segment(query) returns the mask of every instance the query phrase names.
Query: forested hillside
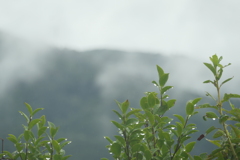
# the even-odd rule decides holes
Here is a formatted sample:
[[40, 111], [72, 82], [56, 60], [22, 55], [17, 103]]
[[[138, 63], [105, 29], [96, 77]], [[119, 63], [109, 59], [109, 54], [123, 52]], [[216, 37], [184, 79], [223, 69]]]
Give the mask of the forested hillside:
[[[46, 115], [47, 119], [60, 127], [59, 133], [58, 137], [65, 137], [73, 142], [65, 148], [67, 153], [73, 155], [70, 159], [75, 160], [83, 159], [94, 160], [104, 157], [111, 157], [105, 147], [108, 143], [103, 137], [107, 136], [111, 137], [115, 134], [117, 130], [109, 121], [116, 118], [112, 110], [118, 108], [113, 99], [120, 101], [130, 100], [130, 106], [139, 106], [139, 101], [146, 91], [158, 91], [150, 81], [157, 80], [156, 64], [168, 70], [173, 57], [164, 56], [160, 54], [140, 53], [132, 53], [116, 50], [94, 50], [81, 52], [68, 49], [54, 48], [44, 50], [44, 56], [39, 56], [36, 61], [42, 74], [30, 81], [16, 78], [13, 87], [10, 87], [1, 94], [0, 101], [0, 137], [6, 139], [8, 133], [19, 135], [23, 130], [21, 124], [25, 123], [24, 118], [17, 112], [21, 110], [26, 111], [25, 107], [23, 103], [27, 102], [34, 108], [46, 108], [35, 116]], [[188, 100], [198, 97], [204, 96], [204, 93], [200, 94], [189, 89], [184, 89], [179, 86], [169, 92], [171, 98], [178, 99], [176, 106], [172, 109], [171, 114], [178, 112], [184, 116], [185, 112], [183, 108]], [[193, 123], [203, 123], [202, 128], [197, 128], [202, 131], [196, 134], [195, 138], [204, 132], [205, 126], [209, 126], [212, 122], [204, 122], [200, 114]], [[200, 152], [207, 151], [207, 147], [214, 147], [207, 142], [201, 141], [198, 145], [204, 146], [201, 151], [194, 151], [196, 154]], [[176, 79], [172, 78], [170, 73], [170, 79], [173, 84], [168, 84], [174, 86], [182, 83], [183, 77]], [[13, 150], [13, 146], [11, 142], [5, 140], [5, 150]], [[4, 59], [4, 48], [0, 48], [0, 57]], [[32, 79], [32, 75], [30, 71], [29, 74], [25, 74], [26, 79]], [[183, 59], [183, 57], [175, 57], [174, 61]], [[5, 73], [8, 72], [8, 68], [1, 68]], [[33, 66], [26, 62], [26, 67], [30, 68]], [[17, 50], [13, 55], [17, 56]], [[4, 43], [2, 39], [0, 43]], [[21, 72], [26, 72], [22, 69]], [[203, 85], [200, 82], [199, 86]], [[0, 47], [4, 46], [0, 44]], [[174, 71], [170, 68], [169, 70]]]

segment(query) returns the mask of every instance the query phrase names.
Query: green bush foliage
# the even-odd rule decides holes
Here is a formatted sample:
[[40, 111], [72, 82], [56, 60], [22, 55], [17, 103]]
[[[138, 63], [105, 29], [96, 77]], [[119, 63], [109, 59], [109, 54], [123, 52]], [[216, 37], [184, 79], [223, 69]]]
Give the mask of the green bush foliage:
[[[167, 116], [164, 116], [167, 111], [174, 106], [176, 99], [168, 99], [169, 95], [165, 93], [174, 86], [166, 85], [169, 77], [169, 73], [165, 73], [163, 69], [159, 66], [157, 66], [157, 70], [159, 78], [159, 82], [153, 81], [152, 82], [159, 90], [159, 94], [155, 92], [146, 92], [144, 97], [141, 98], [140, 103], [141, 108], [130, 108], [128, 99], [121, 103], [116, 101], [120, 111], [114, 110], [113, 111], [121, 121], [110, 121], [115, 125], [119, 132], [119, 135], [115, 135], [115, 140], [105, 137], [109, 142], [110, 144], [106, 146], [113, 158], [117, 160], [201, 160], [209, 160], [213, 159], [224, 160], [238, 160], [240, 156], [240, 128], [240, 109], [234, 106], [229, 100], [233, 98], [240, 98], [239, 94], [225, 93], [222, 97], [220, 93], [221, 86], [233, 78], [229, 78], [220, 82], [224, 68], [231, 64], [225, 65], [225, 66], [221, 64], [222, 57], [218, 57], [217, 55], [213, 55], [210, 59], [211, 63], [204, 63], [205, 66], [211, 71], [214, 76], [214, 80], [207, 80], [202, 83], [211, 83], [216, 89], [217, 96], [216, 97], [207, 92], [206, 95], [213, 99], [216, 103], [215, 105], [205, 104], [197, 105], [202, 98], [196, 98], [187, 102], [185, 107], [186, 115], [184, 116], [178, 114], [174, 114], [175, 120]], [[191, 155], [191, 152], [194, 148], [196, 141], [188, 141], [193, 133], [198, 132], [196, 124], [190, 123], [192, 116], [199, 114], [197, 110], [202, 108], [211, 108], [215, 109], [215, 112], [208, 112], [203, 116], [203, 120], [212, 119], [218, 119], [219, 124], [223, 127], [219, 128], [213, 126], [207, 129], [206, 130], [205, 134], [201, 134], [197, 140], [199, 141], [212, 132], [215, 131], [213, 135], [213, 140], [207, 139], [210, 143], [212, 143], [218, 147], [209, 154], [205, 153], [198, 155]], [[224, 108], [222, 104], [227, 102], [230, 104], [228, 108]], [[102, 160], [107, 160], [107, 158], [102, 158]]]
[[54, 123], [47, 121], [45, 115], [43, 115], [39, 118], [34, 119], [33, 116], [44, 108], [38, 108], [34, 110], [32, 108], [29, 104], [25, 103], [25, 105], [28, 111], [28, 115], [21, 111], [18, 112], [26, 119], [26, 125], [23, 125], [24, 131], [18, 137], [10, 133], [8, 138], [14, 145], [16, 149], [12, 154], [8, 151], [4, 151], [0, 155], [1, 159], [8, 159], [15, 160], [19, 159], [24, 160], [65, 160], [72, 156], [69, 155], [65, 156], [65, 152], [62, 147], [72, 142], [64, 138], [54, 139], [60, 127], [56, 127]]

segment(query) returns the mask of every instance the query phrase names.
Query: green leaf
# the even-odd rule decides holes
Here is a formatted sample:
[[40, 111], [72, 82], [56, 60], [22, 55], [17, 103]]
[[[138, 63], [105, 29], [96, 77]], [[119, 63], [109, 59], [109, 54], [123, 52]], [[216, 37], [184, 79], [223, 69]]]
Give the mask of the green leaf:
[[160, 86], [163, 87], [166, 83], [168, 79], [169, 75], [169, 73], [164, 73], [161, 77], [159, 81]]
[[122, 116], [118, 111], [114, 110], [112, 111], [117, 114], [120, 119], [122, 119]]
[[153, 108], [156, 103], [156, 99], [157, 97], [153, 94], [155, 93], [151, 93], [149, 94], [147, 100], [148, 98], [148, 106], [151, 108]]
[[185, 146], [186, 152], [190, 153], [188, 152], [191, 152], [194, 147], [194, 146], [196, 142], [197, 141], [194, 141], [189, 143]]
[[209, 68], [214, 75], [216, 75], [216, 71], [214, 67], [210, 64], [208, 63], [204, 63], [205, 66]]
[[155, 122], [154, 115], [150, 112], [146, 110], [145, 112], [151, 125], [153, 126]]
[[114, 136], [121, 144], [124, 148], [125, 145], [125, 141], [123, 137], [121, 136], [115, 135], [117, 136]]
[[159, 107], [156, 113], [156, 114], [161, 115], [162, 115], [169, 109], [167, 105], [168, 104], [163, 104], [163, 105]]
[[206, 112], [207, 119], [208, 118], [218, 118], [218, 116], [213, 112]]
[[232, 125], [228, 125], [231, 127], [235, 134], [237, 138], [240, 138], [240, 130]]
[[206, 139], [206, 140], [219, 147], [221, 147], [221, 140], [212, 140]]
[[131, 118], [127, 120], [125, 124], [127, 126], [132, 124], [138, 122], [138, 119], [132, 118]]
[[126, 101], [122, 103], [121, 108], [122, 108], [122, 112], [124, 115], [127, 111], [129, 106], [129, 101], [127, 99]]
[[194, 156], [194, 160], [204, 160], [199, 156]]
[[115, 126], [121, 130], [123, 130], [124, 126], [119, 123], [115, 121], [111, 121]]
[[30, 134], [32, 134], [30, 132], [32, 131], [26, 130], [24, 132], [24, 138], [27, 142], [30, 138]]
[[45, 115], [43, 115], [39, 118], [42, 120], [38, 123], [39, 128], [40, 128], [44, 126], [46, 122], [46, 118]]
[[170, 89], [174, 87], [172, 86], [166, 86], [161, 89], [161, 94], [163, 94]]
[[199, 98], [196, 98], [190, 102], [194, 105], [195, 105], [202, 99], [200, 96]]
[[238, 94], [230, 94], [232, 93], [229, 94], [225, 93], [223, 98], [222, 101], [223, 102], [227, 101], [231, 98], [240, 98], [240, 95]]
[[106, 135], [104, 138], [108, 140], [110, 143], [111, 144], [114, 142], [108, 137]]
[[172, 99], [168, 101], [167, 100], [167, 104], [168, 108], [170, 108], [174, 106], [176, 101], [176, 99]]
[[223, 131], [219, 130], [215, 132], [213, 136], [213, 138], [217, 138], [221, 136], [225, 135], [225, 133]]
[[210, 83], [214, 84], [214, 82], [210, 80], [207, 80], [202, 83]]
[[41, 119], [35, 119], [31, 121], [28, 126], [29, 129], [32, 129], [35, 125], [41, 121]]
[[50, 135], [51, 137], [55, 137], [55, 136], [59, 129], [59, 127], [53, 128], [52, 126], [50, 129]]
[[117, 104], [120, 110], [122, 111], [122, 104], [116, 100], [115, 101]]
[[113, 143], [111, 146], [111, 149], [110, 149], [113, 154], [117, 157], [119, 157], [121, 153], [121, 145], [117, 143]]
[[52, 144], [54, 149], [56, 150], [59, 155], [61, 148], [59, 144], [56, 140], [52, 140]]
[[143, 110], [139, 109], [132, 109], [131, 111], [126, 114], [126, 118], [128, 118], [130, 115], [135, 114]]
[[215, 68], [216, 67], [217, 67], [219, 63], [219, 60], [217, 55], [216, 54], [211, 57], [210, 58], [210, 59], [212, 62]]
[[159, 87], [158, 83], [156, 81], [152, 81], [152, 82], [155, 86]]
[[28, 117], [24, 112], [20, 111], [19, 112], [20, 114], [25, 117], [25, 118], [27, 122], [28, 124], [29, 122], [29, 118]]
[[157, 64], [157, 72], [158, 70], [159, 80], [161, 78], [164, 73], [163, 69], [159, 66]]
[[30, 115], [32, 115], [32, 108], [29, 104], [25, 102], [26, 103], [24, 103], [27, 108]]
[[176, 114], [172, 114], [179, 119], [183, 125], [185, 124], [185, 120], [184, 119], [181, 115]]
[[152, 155], [150, 150], [146, 149], [144, 152], [144, 157], [145, 155], [146, 160], [148, 160], [152, 159]]
[[219, 123], [222, 124], [228, 120], [229, 116], [225, 115], [221, 115], [219, 118]]
[[176, 123], [177, 131], [178, 135], [181, 135], [183, 130], [183, 125], [181, 123], [177, 122]]
[[231, 80], [232, 79], [234, 78], [232, 77], [233, 78], [229, 78], [225, 80], [221, 83], [220, 87], [225, 83]]
[[10, 137], [6, 138], [15, 144], [19, 142], [18, 141], [15, 135], [11, 134], [9, 134], [7, 135]]
[[208, 134], [214, 130], [216, 129], [218, 129], [213, 126], [211, 126], [211, 127], [207, 129], [206, 134]]
[[44, 126], [38, 129], [38, 137], [39, 137], [43, 134], [44, 134], [47, 128], [48, 127]]
[[147, 97], [142, 97], [142, 99], [140, 101], [141, 108], [144, 110], [148, 109], [148, 101]]
[[188, 115], [192, 115], [194, 111], [194, 105], [190, 102], [188, 102], [186, 106], [186, 114]]
[[38, 112], [44, 109], [45, 108], [38, 108], [34, 110], [31, 115], [32, 117]]
[[218, 110], [218, 107], [210, 105], [211, 104], [201, 104], [203, 105], [199, 105], [195, 107], [195, 109], [208, 108], [213, 108], [217, 110]]
[[[68, 156], [64, 156], [61, 160], [65, 160], [72, 156], [73, 155], [66, 155]], [[103, 160], [104, 160], [104, 159], [103, 158]], [[107, 160], [108, 160], [108, 159], [107, 158]]]
[[110, 160], [106, 158], [105, 158], [101, 158], [101, 160]]

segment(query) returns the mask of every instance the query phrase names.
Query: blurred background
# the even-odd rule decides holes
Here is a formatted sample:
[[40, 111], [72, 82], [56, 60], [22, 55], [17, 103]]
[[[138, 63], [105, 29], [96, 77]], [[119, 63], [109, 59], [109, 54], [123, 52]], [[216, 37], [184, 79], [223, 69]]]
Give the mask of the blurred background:
[[[236, 0], [231, 1], [173, 0], [166, 1], [158, 0], [147, 1], [143, 0], [121, 1], [93, 0], [51, 0], [33, 1], [29, 0], [21, 1], [6, 1], [0, 0], [0, 137], [5, 139], [10, 134], [18, 135], [24, 131], [21, 125], [25, 123], [24, 119], [17, 111], [27, 112], [23, 102], [29, 103], [33, 108], [46, 108], [35, 116], [46, 115], [47, 119], [60, 127], [58, 136], [67, 138], [73, 142], [65, 148], [67, 154], [73, 155], [70, 160], [86, 159], [93, 160], [105, 157], [112, 159], [105, 147], [109, 143], [102, 137], [107, 136], [112, 137], [117, 134], [117, 130], [109, 121], [118, 119], [112, 111], [118, 108], [114, 100], [122, 102], [128, 99], [131, 107], [138, 108], [140, 99], [146, 91], [158, 91], [151, 81], [158, 80], [156, 65], [160, 66], [170, 75], [168, 84], [175, 87], [169, 92], [170, 98], [178, 99], [175, 107], [169, 111], [167, 115], [178, 114], [185, 115], [185, 105], [187, 101], [199, 97], [203, 97], [202, 103], [214, 103], [210, 98], [205, 96], [205, 90], [215, 95], [215, 89], [209, 84], [203, 84], [202, 82], [213, 77], [208, 69], [202, 64], [209, 61], [209, 57], [215, 53], [223, 58], [223, 64], [233, 63], [224, 72], [223, 79], [234, 76], [234, 79], [224, 86], [222, 93], [239, 93], [239, 83], [240, 77], [239, 72], [240, 44], [240, 12], [239, 8], [240, 2]], [[203, 121], [202, 117], [207, 110], [200, 110], [199, 114], [194, 117], [191, 122], [197, 123], [199, 132], [194, 134], [190, 141], [196, 140], [200, 134], [204, 133], [207, 128], [218, 123], [214, 121]], [[196, 147], [191, 153], [198, 154], [211, 150], [214, 146], [203, 140], [197, 142]], [[13, 151], [14, 147], [9, 141], [5, 141], [5, 149]], [[235, 104], [239, 104], [239, 100], [234, 100]]]

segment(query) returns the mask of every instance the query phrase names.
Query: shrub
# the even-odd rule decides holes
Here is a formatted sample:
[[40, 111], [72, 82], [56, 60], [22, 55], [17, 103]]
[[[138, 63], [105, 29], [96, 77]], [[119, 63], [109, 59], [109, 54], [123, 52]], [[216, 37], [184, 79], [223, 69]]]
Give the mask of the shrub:
[[29, 113], [28, 117], [24, 112], [20, 111], [19, 112], [26, 120], [27, 124], [23, 125], [24, 131], [24, 132], [17, 137], [13, 134], [9, 134], [9, 136], [7, 139], [11, 141], [14, 145], [16, 149], [17, 150], [12, 153], [8, 151], [4, 151], [0, 155], [3, 159], [10, 159], [15, 160], [19, 158], [22, 160], [65, 160], [72, 156], [69, 155], [65, 156], [65, 150], [64, 152], [63, 147], [71, 142], [64, 138], [55, 139], [55, 137], [59, 129], [59, 127], [55, 127], [54, 123], [48, 121], [46, 127], [46, 119], [45, 115], [44, 115], [39, 118], [34, 119], [33, 116], [38, 112], [44, 109], [42, 108], [38, 108], [34, 110], [32, 108], [29, 104], [25, 103], [25, 105]]
[[[141, 108], [129, 108], [129, 101], [127, 100], [121, 103], [117, 101], [116, 102], [120, 110], [121, 111], [113, 110], [121, 121], [122, 122], [111, 121], [117, 128], [119, 132], [119, 135], [115, 135], [115, 140], [105, 137], [109, 142], [110, 144], [106, 146], [114, 159], [119, 160], [185, 160], [187, 159], [196, 160], [216, 159], [223, 160], [229, 159], [234, 160], [238, 160], [240, 156], [240, 148], [238, 144], [240, 143], [240, 109], [234, 106], [230, 101], [231, 98], [240, 98], [240, 95], [236, 94], [226, 94], [221, 98], [220, 90], [223, 84], [231, 80], [233, 78], [229, 78], [221, 82], [220, 81], [224, 68], [231, 64], [225, 65], [225, 66], [221, 64], [222, 57], [218, 57], [217, 55], [213, 55], [210, 59], [211, 63], [204, 63], [205, 66], [211, 71], [214, 76], [214, 80], [207, 80], [203, 83], [210, 83], [216, 88], [217, 94], [216, 98], [207, 92], [207, 96], [211, 97], [216, 103], [216, 105], [205, 104], [197, 105], [200, 102], [201, 98], [196, 98], [187, 102], [185, 107], [186, 115], [184, 116], [178, 114], [174, 114], [177, 120], [175, 122], [171, 117], [164, 116], [167, 111], [174, 106], [176, 99], [167, 99], [169, 96], [165, 93], [174, 86], [166, 85], [170, 73], [165, 73], [163, 69], [158, 65], [157, 68], [159, 78], [158, 82], [154, 81], [152, 82], [159, 90], [159, 94], [155, 92], [146, 92], [144, 97], [141, 98], [140, 103]], [[215, 112], [207, 112], [203, 117], [204, 120], [211, 119], [218, 119], [218, 121], [222, 126], [222, 128], [211, 127], [206, 130], [205, 134], [201, 134], [197, 140], [200, 140], [213, 131], [217, 131], [213, 135], [214, 140], [207, 140], [218, 147], [209, 154], [205, 153], [198, 155], [191, 155], [191, 152], [194, 148], [196, 141], [193, 141], [186, 143], [186, 140], [190, 139], [192, 134], [196, 132], [197, 124], [189, 123], [191, 117], [199, 113], [195, 110], [202, 108], [212, 108], [216, 110]], [[228, 109], [223, 107], [223, 103], [229, 102], [230, 106]], [[107, 158], [102, 158], [102, 160], [107, 160]]]

